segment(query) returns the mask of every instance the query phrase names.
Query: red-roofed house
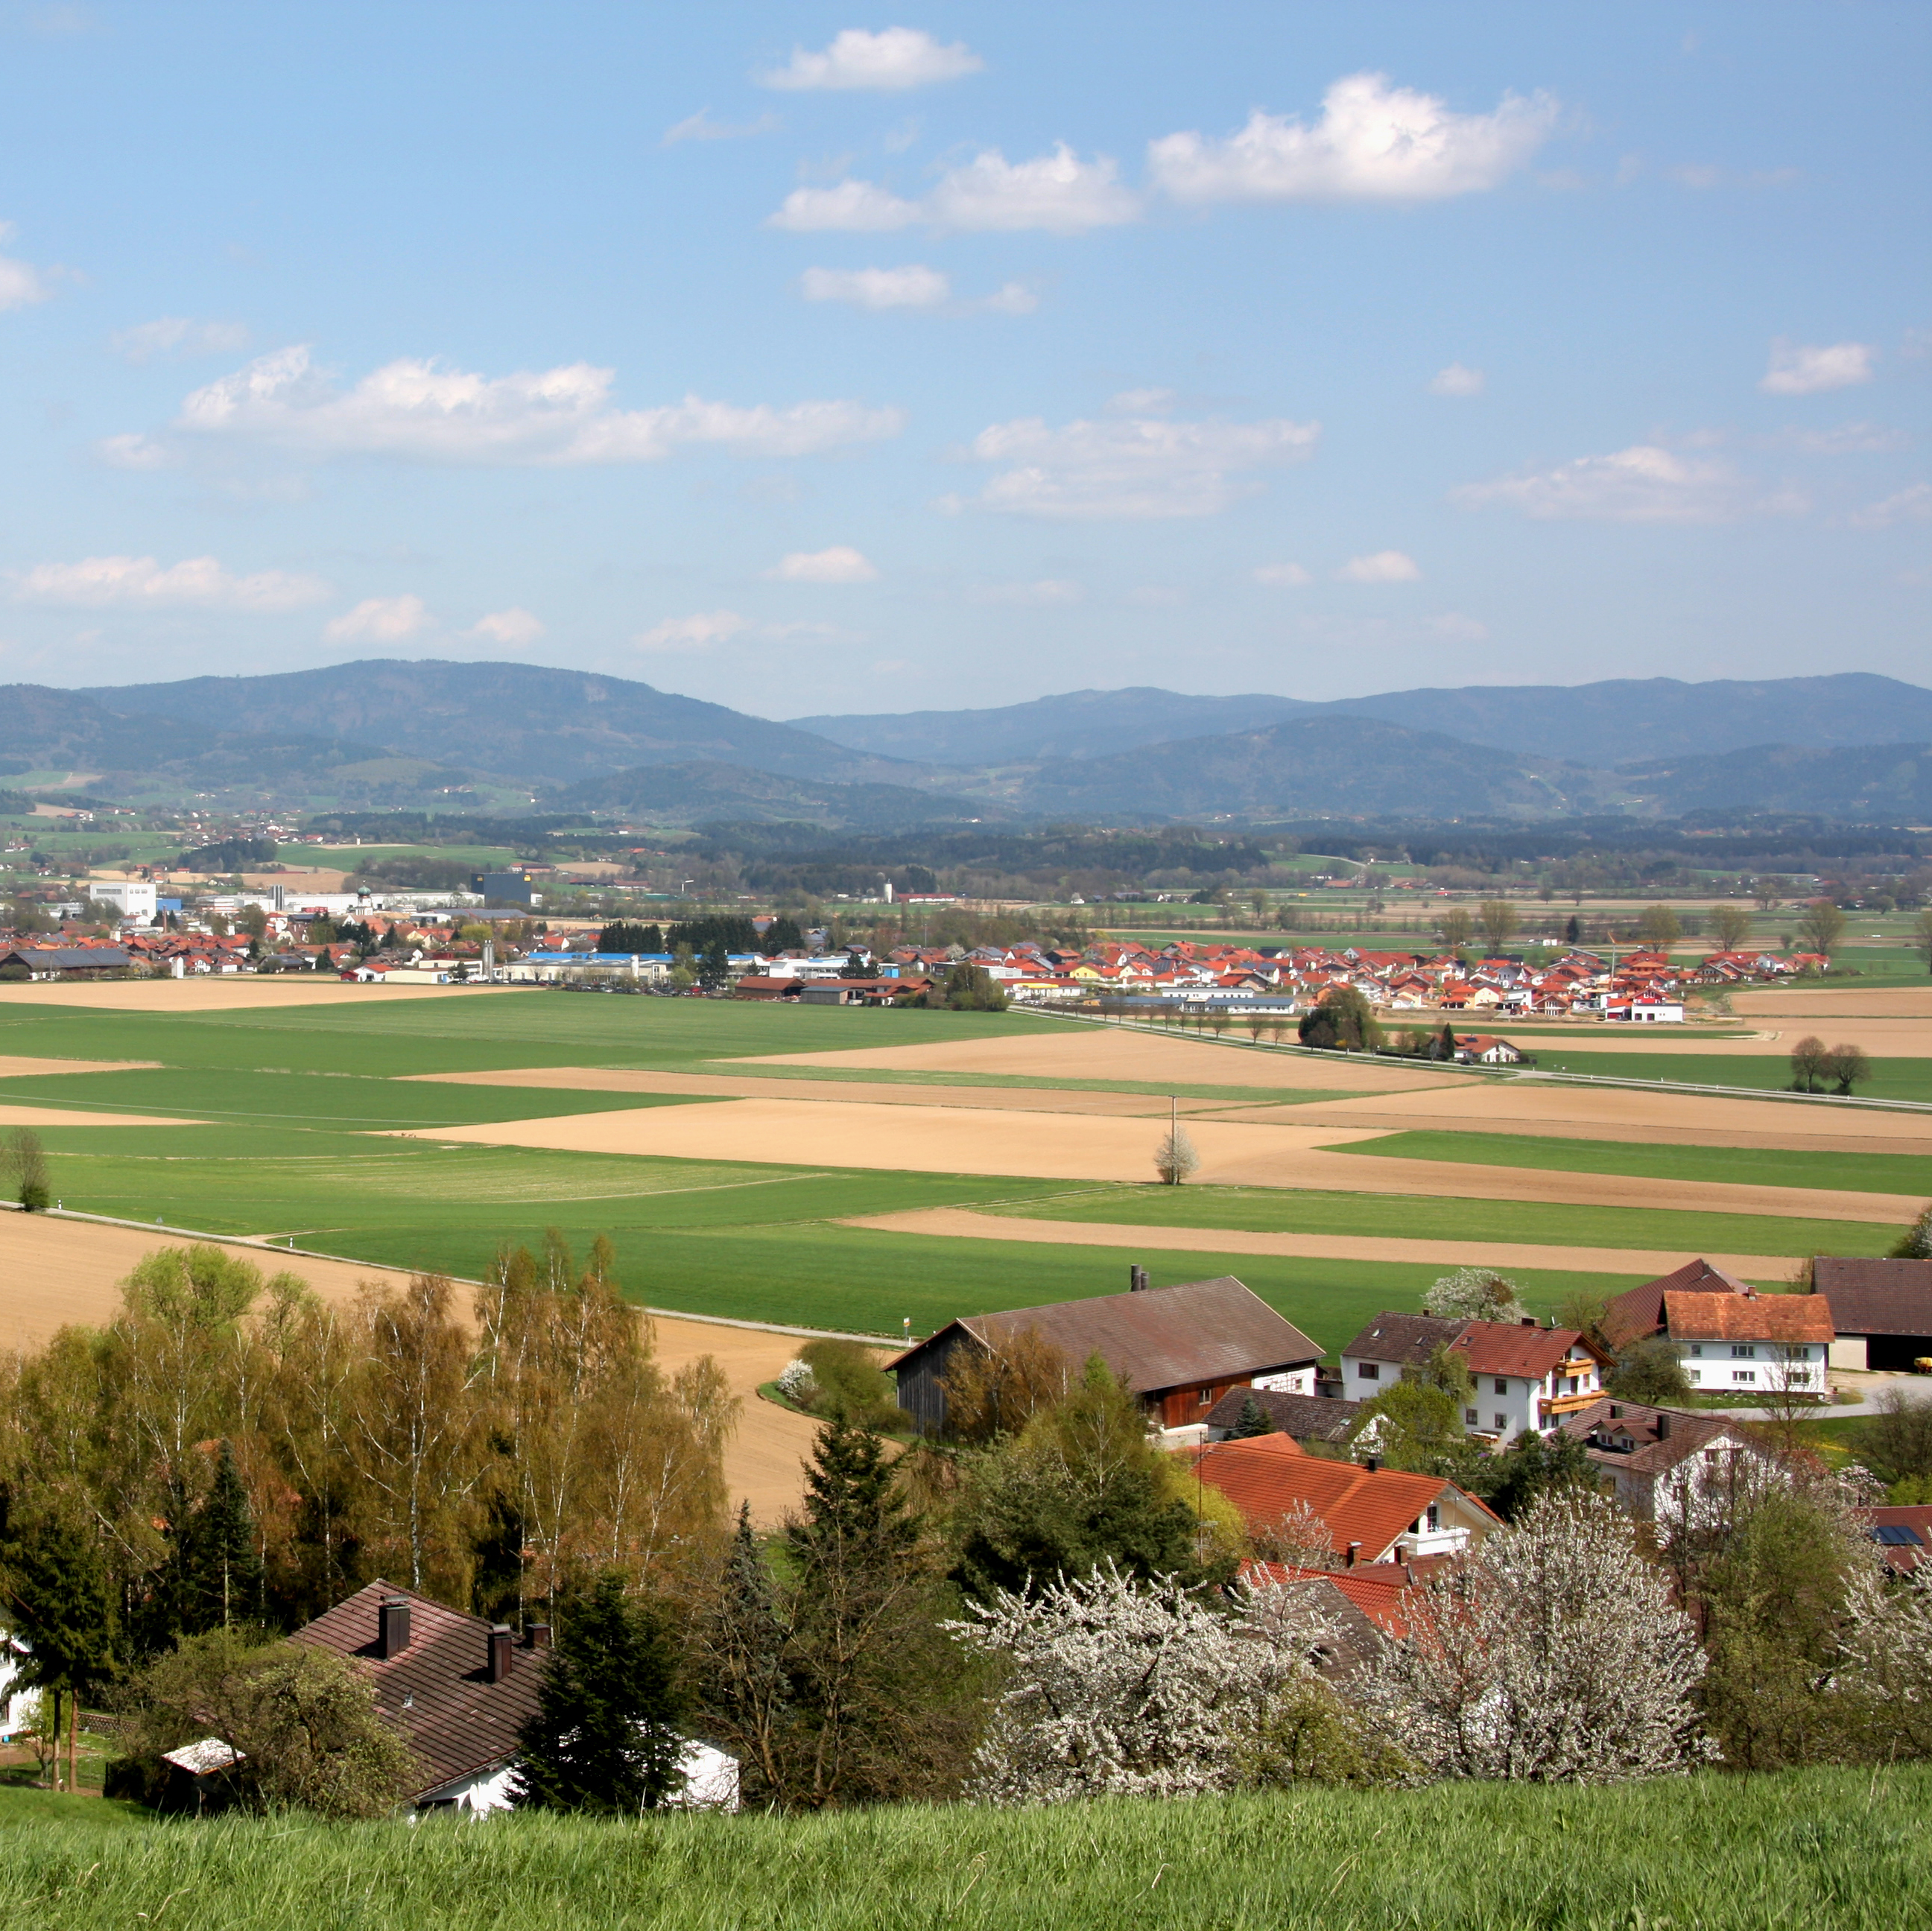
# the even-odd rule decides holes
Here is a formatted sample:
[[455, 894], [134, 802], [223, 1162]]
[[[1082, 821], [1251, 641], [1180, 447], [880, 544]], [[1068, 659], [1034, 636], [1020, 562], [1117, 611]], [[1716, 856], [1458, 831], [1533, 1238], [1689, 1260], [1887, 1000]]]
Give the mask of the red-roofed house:
[[1605, 1333], [1618, 1348], [1647, 1335], [1659, 1335], [1672, 1345], [1693, 1387], [1705, 1392], [1736, 1390], [1747, 1395], [1780, 1390], [1822, 1396], [1827, 1389], [1827, 1361], [1835, 1333], [1827, 1298], [1818, 1294], [1763, 1294], [1700, 1260], [1619, 1297], [1610, 1303], [1604, 1317]]
[[1508, 1441], [1528, 1429], [1545, 1433], [1558, 1426], [1566, 1414], [1596, 1399], [1608, 1358], [1576, 1330], [1418, 1315], [1386, 1312], [1378, 1315], [1342, 1351], [1342, 1392], [1349, 1400], [1368, 1400], [1400, 1379], [1404, 1368], [1421, 1367], [1440, 1350], [1448, 1350], [1465, 1362], [1472, 1386], [1462, 1414], [1465, 1426], [1472, 1432]]

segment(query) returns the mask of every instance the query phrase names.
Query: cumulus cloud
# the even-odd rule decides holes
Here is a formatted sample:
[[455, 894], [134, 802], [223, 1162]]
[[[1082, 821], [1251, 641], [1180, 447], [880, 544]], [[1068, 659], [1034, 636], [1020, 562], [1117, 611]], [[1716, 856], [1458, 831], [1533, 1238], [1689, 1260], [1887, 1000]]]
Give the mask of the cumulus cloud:
[[642, 651], [669, 653], [699, 652], [736, 636], [747, 628], [746, 619], [734, 610], [718, 610], [676, 619], [667, 619], [632, 640], [634, 646]]
[[991, 425], [974, 439], [967, 452], [973, 460], [1000, 466], [976, 500], [980, 506], [1012, 514], [1053, 519], [1154, 519], [1214, 514], [1260, 487], [1255, 471], [1307, 459], [1319, 436], [1319, 425], [1274, 418], [1252, 422], [1179, 421], [1142, 416], [1099, 421], [1077, 420], [1056, 429], [1036, 417]]
[[136, 470], [152, 470], [168, 466], [174, 458], [163, 443], [141, 433], [128, 433], [104, 439], [96, 445], [96, 452], [100, 460], [110, 466]]
[[951, 284], [946, 274], [916, 263], [899, 268], [837, 270], [816, 267], [806, 269], [801, 280], [801, 292], [807, 301], [849, 302], [872, 310], [930, 307], [944, 304], [951, 298]]
[[1362, 584], [1409, 582], [1419, 580], [1422, 573], [1413, 558], [1398, 550], [1388, 550], [1352, 557], [1335, 572], [1337, 580]]
[[980, 604], [1039, 607], [1064, 607], [1083, 602], [1086, 592], [1082, 584], [1069, 580], [1043, 579], [986, 585], [976, 587], [968, 593], [970, 601]]
[[1900, 523], [1932, 521], [1932, 484], [1922, 481], [1910, 486], [1854, 514], [1850, 520], [1861, 527], [1883, 527]]
[[1454, 113], [1441, 97], [1391, 85], [1381, 73], [1360, 73], [1334, 81], [1324, 97], [1322, 116], [1313, 124], [1255, 110], [1242, 130], [1223, 139], [1184, 131], [1150, 142], [1148, 164], [1154, 182], [1174, 199], [1198, 203], [1234, 200], [1426, 200], [1492, 189], [1529, 160], [1555, 127], [1557, 105], [1545, 94], [1526, 99], [1508, 93], [1491, 114]]
[[1820, 346], [1799, 344], [1781, 338], [1772, 343], [1767, 370], [1758, 385], [1762, 391], [1776, 394], [1804, 395], [1863, 384], [1873, 379], [1874, 346], [1853, 341]]
[[660, 460], [683, 448], [710, 445], [758, 457], [798, 456], [898, 434], [904, 423], [903, 411], [840, 400], [744, 407], [687, 396], [682, 403], [627, 412], [610, 406], [614, 370], [583, 364], [491, 378], [414, 358], [394, 361], [345, 388], [313, 363], [308, 347], [298, 346], [266, 355], [187, 397], [176, 428], [198, 436], [254, 439], [315, 456], [375, 454], [430, 463], [562, 466]]
[[[49, 298], [53, 292], [46, 282], [46, 272], [26, 262], [14, 258], [0, 256], [0, 310], [8, 310], [37, 304]], [[10, 239], [16, 231], [14, 223], [0, 221], [0, 242]]]
[[1454, 361], [1437, 373], [1428, 385], [1432, 393], [1443, 397], [1465, 397], [1481, 394], [1486, 387], [1486, 378], [1485, 372]]
[[164, 317], [118, 332], [109, 338], [111, 349], [125, 360], [138, 366], [162, 355], [188, 356], [203, 354], [237, 352], [249, 346], [250, 331], [244, 323], [216, 321], [200, 322], [179, 317]]
[[800, 187], [788, 196], [770, 224], [796, 232], [884, 232], [922, 223], [941, 232], [1009, 232], [1036, 229], [1066, 235], [1136, 221], [1142, 213], [1140, 198], [1119, 181], [1117, 162], [1103, 155], [1085, 162], [1062, 142], [1051, 154], [1012, 163], [998, 149], [983, 150], [972, 161], [946, 172], [928, 194], [916, 202], [898, 196], [874, 183], [848, 180], [826, 188]]
[[1687, 456], [1657, 445], [1637, 445], [1608, 454], [1582, 457], [1546, 471], [1528, 471], [1490, 482], [1465, 485], [1451, 492], [1451, 499], [1469, 508], [1502, 503], [1538, 519], [1696, 523], [1721, 523], [1754, 514], [1799, 513], [1807, 506], [1802, 497], [1788, 490], [1769, 492], [1720, 458]]
[[818, 584], [850, 584], [876, 580], [880, 572], [860, 550], [849, 546], [833, 546], [817, 553], [789, 553], [768, 575], [779, 580]]
[[1034, 291], [1019, 282], [1007, 282], [993, 294], [984, 298], [978, 305], [992, 312], [1018, 316], [1030, 313], [1039, 306], [1039, 297]]
[[357, 641], [392, 643], [403, 641], [428, 628], [434, 620], [422, 598], [412, 593], [392, 597], [368, 598], [324, 626], [325, 640], [335, 643]]
[[668, 148], [686, 141], [706, 142], [752, 137], [776, 130], [781, 124], [777, 115], [768, 113], [751, 122], [740, 124], [718, 123], [710, 120], [708, 106], [670, 127], [661, 138], [660, 146]]
[[328, 595], [329, 586], [314, 577], [273, 571], [239, 575], [230, 572], [212, 556], [189, 559], [164, 568], [152, 556], [105, 556], [86, 559], [76, 563], [44, 563], [12, 575], [14, 595], [22, 601], [92, 607], [196, 607], [258, 613], [284, 612], [309, 604]]
[[1261, 565], [1252, 573], [1255, 582], [1270, 587], [1304, 587], [1312, 581], [1312, 575], [1305, 568], [1298, 563], [1287, 562]]
[[546, 626], [534, 613], [520, 607], [514, 607], [483, 616], [466, 634], [471, 637], [512, 648], [521, 648], [536, 641], [545, 634]]
[[894, 26], [875, 33], [860, 29], [844, 29], [823, 51], [811, 52], [796, 46], [788, 65], [754, 76], [763, 85], [784, 91], [848, 90], [898, 91], [964, 77], [982, 70], [984, 62], [962, 42], [944, 46], [922, 30]]

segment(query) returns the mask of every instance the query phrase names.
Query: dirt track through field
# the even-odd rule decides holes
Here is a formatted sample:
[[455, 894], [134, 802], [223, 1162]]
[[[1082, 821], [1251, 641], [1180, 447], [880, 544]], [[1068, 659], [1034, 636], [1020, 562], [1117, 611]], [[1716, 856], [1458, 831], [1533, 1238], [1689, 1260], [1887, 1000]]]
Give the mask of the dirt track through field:
[[[1151, 1181], [1159, 1121], [754, 1099], [410, 1131], [394, 1137], [596, 1153], [792, 1164], [801, 1162], [863, 1169], [1111, 1181]], [[1193, 1117], [1187, 1130], [1202, 1159], [1197, 1182], [1370, 1194], [1518, 1201], [1909, 1224], [1917, 1204], [1904, 1196], [1677, 1181], [1644, 1177], [1355, 1156], [1324, 1150], [1382, 1135], [1302, 1125], [1298, 1107], [1286, 1125], [1236, 1123]]]
[[[1000, 1109], [1018, 1111], [1136, 1117], [1166, 1115], [1170, 1100], [1160, 1096], [1082, 1090], [890, 1084], [883, 1082], [815, 1081], [777, 1075], [728, 1076], [601, 1068], [543, 1067], [499, 1072], [445, 1073], [405, 1076], [425, 1083], [582, 1091], [690, 1095], [721, 1099], [781, 1097], [787, 1101], [853, 1102], [932, 1108]], [[1184, 1113], [1227, 1104], [1210, 1099], [1183, 1099], [1178, 1103]]]
[[[38, 1349], [63, 1325], [104, 1325], [114, 1319], [122, 1303], [119, 1283], [143, 1257], [163, 1246], [187, 1245], [190, 1237], [52, 1216], [0, 1212], [0, 1351]], [[747, 1498], [757, 1521], [768, 1525], [797, 1503], [802, 1492], [802, 1459], [811, 1451], [814, 1424], [756, 1397], [758, 1385], [774, 1379], [802, 1343], [796, 1338], [684, 1318], [659, 1315], [654, 1321], [658, 1360], [668, 1374], [707, 1353], [716, 1358], [742, 1405], [737, 1429], [725, 1452], [725, 1475], [731, 1505]], [[407, 1273], [364, 1263], [322, 1259], [241, 1243], [232, 1243], [266, 1276], [292, 1271], [332, 1305], [346, 1306], [367, 1280], [401, 1287]]]
[[1076, 1081], [1108, 1081], [1399, 1093], [1450, 1084], [1472, 1084], [1472, 1076], [1410, 1067], [1399, 1062], [1323, 1057], [1203, 1042], [1125, 1029], [1042, 1020], [1036, 1032], [949, 1043], [853, 1049], [835, 1052], [746, 1056], [748, 1063], [910, 1072], [954, 1072]]
[[150, 1060], [85, 1060], [0, 1054], [0, 1079], [100, 1072], [119, 1072], [154, 1068], [162, 1063]]
[[[1372, 1237], [1351, 1237], [1048, 1221], [988, 1215], [962, 1209], [929, 1209], [844, 1220], [845, 1226], [885, 1232], [1068, 1246], [1348, 1261], [1414, 1263], [1448, 1267], [1481, 1266], [1576, 1272], [1623, 1273], [1654, 1279], [1698, 1257], [1691, 1252]], [[1791, 1257], [1706, 1254], [1712, 1264], [1756, 1282], [1788, 1279], [1797, 1264]]]
[[236, 975], [218, 975], [182, 981], [165, 977], [140, 980], [80, 982], [45, 982], [0, 986], [0, 1013], [11, 1004], [68, 1006], [137, 1012], [202, 1012], [242, 1009], [275, 1010], [326, 1003], [388, 1003], [410, 999], [500, 996], [512, 988], [362, 984], [306, 974], [298, 979]]

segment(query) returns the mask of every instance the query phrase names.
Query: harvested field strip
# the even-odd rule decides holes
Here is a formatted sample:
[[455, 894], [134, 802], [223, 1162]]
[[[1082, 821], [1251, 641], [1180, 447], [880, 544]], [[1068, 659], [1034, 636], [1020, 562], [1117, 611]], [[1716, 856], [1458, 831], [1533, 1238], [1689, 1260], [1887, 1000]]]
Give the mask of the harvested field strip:
[[1262, 1234], [1388, 1236], [1427, 1240], [1494, 1241], [1605, 1249], [1750, 1251], [1800, 1257], [1819, 1252], [1876, 1257], [1886, 1253], [1899, 1237], [1896, 1225], [1654, 1209], [1602, 1207], [1575, 1203], [1506, 1202], [1291, 1190], [1150, 1185], [1096, 1189], [1082, 1195], [1064, 1193], [978, 1210], [1016, 1218], [1211, 1230], [1241, 1230]]
[[[1021, 1221], [959, 1209], [929, 1209], [844, 1223], [883, 1232], [1035, 1242], [1054, 1246], [1095, 1246], [1132, 1250], [1189, 1250], [1204, 1242], [1223, 1253], [1346, 1261], [1412, 1261], [1447, 1269], [1478, 1266], [1535, 1269], [1576, 1267], [1597, 1272], [1657, 1277], [1696, 1257], [1692, 1250], [1640, 1250], [1386, 1237], [1258, 1233], [1216, 1228], [1184, 1229], [1047, 1220]], [[1715, 1264], [1754, 1281], [1780, 1280], [1790, 1271], [1789, 1257], [1760, 1254], [1706, 1255]]]
[[[613, 1113], [487, 1124], [414, 1135], [460, 1143], [720, 1159], [794, 1161], [807, 1147], [830, 1165], [957, 1174], [1028, 1174], [1036, 1179], [1132, 1181], [1150, 1177], [1160, 1122], [748, 1100], [685, 1107], [674, 1114]], [[1202, 1156], [1201, 1184], [1217, 1184], [1746, 1214], [1905, 1225], [1912, 1216], [1908, 1202], [1892, 1195], [1811, 1192], [1798, 1200], [1789, 1191], [1504, 1167], [1454, 1168], [1440, 1162], [1353, 1161], [1336, 1150], [1342, 1136], [1299, 1126], [1287, 1126], [1192, 1120], [1189, 1130]]]
[[1870, 1018], [1932, 1019], [1932, 985], [1923, 982], [1909, 988], [1864, 990], [1850, 986], [1814, 985], [1800, 990], [1770, 990], [1743, 991], [1732, 994], [1732, 1007], [1740, 1017], [1756, 1024], [1777, 1024], [1781, 1020], [1835, 1016]]
[[167, 1127], [199, 1126], [202, 1123], [199, 1119], [166, 1117], [159, 1114], [129, 1114], [83, 1106], [77, 1108], [52, 1102], [44, 1103], [14, 1103], [0, 1099], [0, 1126], [42, 1129], [61, 1126], [100, 1124], [118, 1126]]
[[1898, 1195], [1918, 1201], [1932, 1198], [1932, 1153], [1898, 1153], [1854, 1147], [1829, 1147], [1808, 1151], [1604, 1141], [1416, 1130], [1349, 1142], [1343, 1150], [1352, 1155], [1501, 1165], [1552, 1171], [1611, 1173], [1687, 1182]]
[[0, 1054], [0, 1080], [29, 1076], [44, 1076], [131, 1070], [155, 1066], [159, 1062], [140, 1060], [75, 1060]]

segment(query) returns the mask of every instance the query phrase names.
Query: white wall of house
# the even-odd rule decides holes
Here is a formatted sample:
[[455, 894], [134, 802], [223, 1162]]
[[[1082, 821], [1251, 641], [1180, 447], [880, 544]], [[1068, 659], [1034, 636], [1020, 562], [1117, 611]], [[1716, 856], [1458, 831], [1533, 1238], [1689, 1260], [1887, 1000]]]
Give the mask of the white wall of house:
[[1746, 1396], [1767, 1392], [1822, 1393], [1826, 1387], [1827, 1350], [1822, 1345], [1790, 1345], [1766, 1342], [1687, 1341], [1674, 1342], [1691, 1386], [1701, 1393], [1737, 1393]]
[[1258, 1390], [1314, 1396], [1318, 1393], [1316, 1366], [1311, 1365], [1304, 1368], [1253, 1376], [1250, 1385]]
[[[1568, 1376], [1556, 1372], [1538, 1380], [1518, 1376], [1472, 1375], [1473, 1390], [1461, 1409], [1463, 1423], [1468, 1431], [1508, 1441], [1528, 1428], [1546, 1433], [1561, 1418], [1545, 1420], [1540, 1409], [1541, 1401], [1567, 1394], [1595, 1393], [1598, 1386], [1598, 1371], [1593, 1360], [1586, 1369]], [[1344, 1399], [1370, 1400], [1401, 1380], [1400, 1364], [1345, 1355], [1342, 1359]]]
[[[737, 1759], [700, 1741], [687, 1738], [678, 1765], [684, 1780], [682, 1790], [668, 1801], [668, 1808], [737, 1810], [740, 1801], [740, 1767]], [[477, 1818], [513, 1808], [519, 1784], [518, 1765], [512, 1759], [490, 1765], [428, 1793], [420, 1800], [423, 1804], [449, 1804]]]
[[14, 1687], [20, 1673], [21, 1654], [11, 1637], [0, 1631], [0, 1741], [7, 1741], [30, 1728], [37, 1717], [41, 1693], [37, 1689], [16, 1690]]

